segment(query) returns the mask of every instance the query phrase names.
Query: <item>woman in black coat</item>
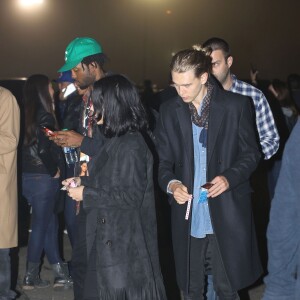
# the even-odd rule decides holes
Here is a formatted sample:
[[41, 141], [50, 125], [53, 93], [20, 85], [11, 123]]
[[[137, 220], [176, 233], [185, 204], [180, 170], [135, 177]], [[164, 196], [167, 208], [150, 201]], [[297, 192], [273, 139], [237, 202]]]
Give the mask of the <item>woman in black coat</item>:
[[[88, 212], [87, 243], [89, 262], [87, 270], [84, 299], [119, 300], [155, 300], [166, 299], [165, 291], [159, 264], [155, 208], [152, 173], [153, 158], [142, 135], [147, 131], [147, 125], [145, 113], [135, 88], [126, 78], [120, 75], [113, 75], [100, 80], [94, 84], [93, 99], [95, 117], [98, 123], [102, 125], [102, 131], [107, 140], [99, 152], [89, 164], [89, 177], [84, 177], [69, 179], [63, 182], [64, 185], [69, 185], [73, 179], [79, 187], [69, 188], [68, 194], [76, 201], [83, 201], [83, 208]], [[95, 277], [94, 286], [90, 285]]]

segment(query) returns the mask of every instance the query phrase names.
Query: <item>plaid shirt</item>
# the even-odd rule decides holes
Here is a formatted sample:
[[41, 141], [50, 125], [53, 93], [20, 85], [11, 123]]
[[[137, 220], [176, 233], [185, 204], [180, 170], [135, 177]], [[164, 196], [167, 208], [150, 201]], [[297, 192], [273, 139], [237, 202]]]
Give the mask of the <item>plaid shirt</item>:
[[231, 75], [233, 80], [233, 83], [229, 91], [251, 97], [253, 101], [255, 107], [256, 119], [256, 123], [260, 141], [265, 160], [271, 158], [277, 151], [279, 147], [279, 136], [270, 107], [267, 100], [262, 92], [258, 89], [244, 82], [237, 79], [235, 75]]

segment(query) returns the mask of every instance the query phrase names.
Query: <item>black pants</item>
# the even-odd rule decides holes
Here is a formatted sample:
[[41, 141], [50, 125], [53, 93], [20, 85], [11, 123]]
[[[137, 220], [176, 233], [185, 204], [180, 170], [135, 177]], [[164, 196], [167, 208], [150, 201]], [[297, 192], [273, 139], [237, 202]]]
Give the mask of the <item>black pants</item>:
[[73, 289], [74, 291], [74, 300], [83, 300], [98, 299], [96, 269], [96, 249], [94, 243], [90, 250], [88, 248], [88, 238], [90, 241], [90, 235], [94, 240], [94, 233], [89, 229], [90, 219], [95, 218], [95, 214], [86, 213], [83, 208], [81, 202], [80, 208], [80, 212], [76, 217], [77, 227], [77, 234], [74, 245], [71, 264], [72, 264], [72, 275], [74, 283]]
[[14, 292], [10, 289], [11, 283], [11, 274], [10, 253], [10, 249], [6, 248], [4, 249], [0, 249], [0, 300], [4, 300], [15, 299], [16, 293]]
[[74, 291], [74, 300], [82, 300], [83, 298], [84, 281], [85, 281], [87, 265], [87, 255], [86, 232], [86, 216], [81, 204], [80, 212], [76, 217], [77, 233], [76, 231], [77, 236], [75, 240], [72, 255], [71, 265], [72, 271], [72, 275], [74, 283], [73, 289]]
[[214, 288], [221, 300], [235, 300], [239, 299], [237, 292], [231, 288], [219, 251], [216, 240], [215, 235], [208, 235], [204, 238], [197, 238], [191, 237], [190, 254], [190, 278], [189, 293], [187, 296], [184, 292], [184, 300], [197, 300], [204, 299], [203, 292], [204, 294], [205, 276], [207, 274], [213, 274], [213, 280]]
[[96, 258], [96, 254], [97, 256], [96, 249], [96, 243], [94, 243], [89, 254], [88, 261], [86, 277], [85, 279], [84, 294], [83, 300], [99, 300], [97, 285], [97, 279]]

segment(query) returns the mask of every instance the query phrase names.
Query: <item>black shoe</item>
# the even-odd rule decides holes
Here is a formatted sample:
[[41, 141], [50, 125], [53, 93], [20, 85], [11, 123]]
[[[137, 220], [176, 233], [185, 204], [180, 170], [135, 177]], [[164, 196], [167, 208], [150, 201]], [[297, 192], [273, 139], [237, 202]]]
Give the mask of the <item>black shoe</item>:
[[35, 288], [45, 288], [49, 286], [50, 284], [51, 283], [47, 280], [42, 280], [39, 275], [39, 263], [34, 263], [28, 262], [27, 264], [27, 268], [25, 276], [23, 280], [22, 288], [25, 290], [31, 290]]
[[52, 266], [54, 273], [54, 277], [53, 288], [59, 288], [63, 287], [65, 288], [69, 288], [73, 286], [73, 280], [69, 273], [68, 267], [67, 263], [55, 263], [57, 264], [52, 264]]

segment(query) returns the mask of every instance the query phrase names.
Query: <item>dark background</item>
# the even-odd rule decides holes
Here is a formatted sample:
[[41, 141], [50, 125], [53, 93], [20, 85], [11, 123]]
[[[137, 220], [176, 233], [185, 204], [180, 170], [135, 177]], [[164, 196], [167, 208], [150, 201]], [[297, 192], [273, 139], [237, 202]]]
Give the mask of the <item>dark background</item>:
[[300, 72], [300, 53], [299, 22], [300, 0], [254, 0], [250, 1], [240, 0], [86, 0], [44, 0], [44, 4], [24, 9], [19, 4], [19, 0], [0, 0], [0, 47], [1, 59], [0, 78], [28, 76], [34, 73], [44, 73], [52, 78], [56, 77], [56, 71], [64, 63], [64, 52], [68, 43], [77, 36], [89, 36], [99, 40], [110, 59], [107, 68], [115, 72], [125, 73], [138, 84], [148, 77], [160, 87], [164, 87], [168, 80], [168, 67], [172, 53], [197, 43], [203, 43], [208, 37], [216, 36], [224, 38], [230, 43], [235, 60], [233, 70], [240, 78], [249, 78], [250, 62], [259, 69], [261, 78], [266, 79], [279, 78], [285, 80], [288, 74]]

